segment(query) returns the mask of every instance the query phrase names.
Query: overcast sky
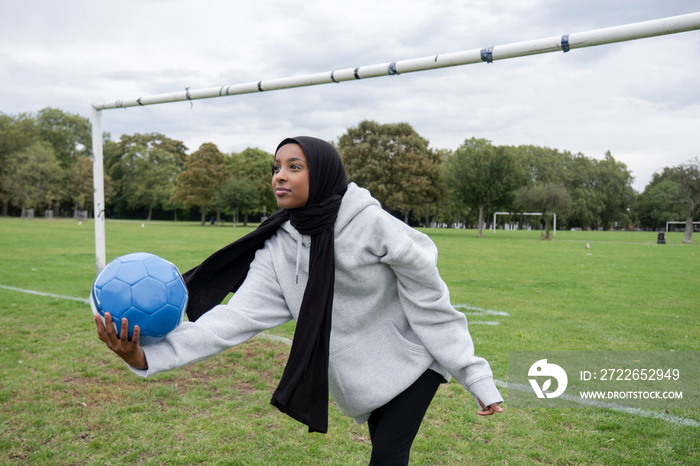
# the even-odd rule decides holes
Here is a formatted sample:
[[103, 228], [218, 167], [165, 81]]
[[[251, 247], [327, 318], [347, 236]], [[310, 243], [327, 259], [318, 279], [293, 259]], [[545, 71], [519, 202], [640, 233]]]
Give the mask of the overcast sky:
[[[403, 60], [579, 32], [700, 11], [699, 0], [589, 0], [578, 2], [558, 0], [357, 0], [342, 2], [323, 0], [228, 1], [114, 0], [0, 0], [0, 112], [12, 115], [53, 107], [89, 118], [92, 103], [265, 80]], [[333, 141], [365, 118], [382, 123], [407, 122], [435, 148], [453, 150], [470, 137], [489, 139], [496, 145], [533, 144], [601, 159], [608, 150], [633, 171], [635, 189], [642, 191], [655, 171], [700, 157], [700, 30], [595, 47], [386, 77], [238, 96], [103, 111], [103, 129], [116, 141], [123, 134], [159, 132], [184, 142], [192, 152], [205, 142], [214, 142], [224, 153], [256, 147], [272, 153], [280, 140], [288, 136], [311, 135]]]

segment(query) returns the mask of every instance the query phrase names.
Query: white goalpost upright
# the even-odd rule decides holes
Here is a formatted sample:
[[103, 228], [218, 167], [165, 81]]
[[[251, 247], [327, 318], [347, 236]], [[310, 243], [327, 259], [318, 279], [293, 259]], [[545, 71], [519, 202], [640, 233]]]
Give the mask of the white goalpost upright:
[[333, 83], [385, 76], [485, 62], [531, 55], [555, 52], [567, 52], [574, 49], [690, 31], [700, 29], [700, 12], [594, 30], [560, 35], [533, 40], [411, 59], [323, 72], [307, 75], [281, 78], [195, 90], [191, 90], [126, 99], [122, 99], [92, 104], [94, 204], [96, 264], [97, 274], [106, 266], [105, 221], [102, 140], [102, 110], [220, 97]]
[[93, 107], [91, 116], [92, 124], [93, 165], [94, 209], [95, 237], [96, 271], [98, 275], [106, 265], [106, 252], [105, 219], [104, 186], [102, 125], [101, 111]]

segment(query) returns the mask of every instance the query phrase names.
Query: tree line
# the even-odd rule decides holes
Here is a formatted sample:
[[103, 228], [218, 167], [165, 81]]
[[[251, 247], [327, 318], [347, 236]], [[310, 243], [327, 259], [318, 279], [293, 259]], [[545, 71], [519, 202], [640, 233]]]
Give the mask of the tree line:
[[[522, 226], [542, 222], [546, 238], [549, 234], [551, 214], [557, 213], [557, 227], [589, 229], [664, 229], [666, 221], [686, 221], [686, 239], [689, 243], [693, 222], [700, 218], [700, 162], [698, 158], [674, 167], [662, 167], [640, 194], [632, 188], [633, 177], [627, 166], [608, 152], [600, 159], [535, 145], [498, 146], [485, 139], [470, 138], [454, 151], [434, 148], [407, 123], [382, 124], [365, 119], [332, 142], [340, 153], [350, 180], [369, 189], [385, 209], [408, 222], [425, 225], [463, 226], [481, 229], [496, 211], [545, 213], [541, 220], [515, 214], [505, 220]], [[224, 153], [211, 141], [190, 153], [183, 143], [158, 133], [123, 135], [116, 141], [106, 132], [104, 136], [105, 198], [108, 218], [198, 218], [203, 225], [209, 219], [220, 222], [223, 215], [237, 222], [266, 216], [277, 208], [269, 183], [273, 155], [253, 147], [238, 153]], [[34, 114], [0, 115], [0, 197], [3, 215], [17, 215], [22, 209], [49, 210], [58, 215], [71, 215], [73, 211], [93, 209], [91, 126], [89, 119], [47, 107]]]

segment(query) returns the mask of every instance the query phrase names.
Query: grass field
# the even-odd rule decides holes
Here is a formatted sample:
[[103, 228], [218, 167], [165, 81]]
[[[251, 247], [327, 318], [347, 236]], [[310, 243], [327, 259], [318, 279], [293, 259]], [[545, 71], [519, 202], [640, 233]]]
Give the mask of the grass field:
[[[303, 427], [268, 404], [284, 365], [289, 346], [260, 337], [205, 361], [145, 380], [134, 376], [97, 338], [88, 304], [67, 297], [86, 298], [95, 275], [93, 223], [68, 220], [25, 220], [0, 217], [0, 317], [0, 464], [367, 464], [370, 448], [366, 426], [357, 426], [331, 405], [328, 435], [308, 434]], [[691, 245], [682, 244], [682, 233], [670, 233], [666, 245], [656, 245], [656, 233], [558, 232], [554, 241], [540, 241], [540, 232], [485, 231], [481, 240], [470, 230], [425, 230], [440, 248], [439, 268], [451, 291], [452, 303], [496, 312], [467, 316], [478, 353], [490, 360], [496, 379], [506, 381], [509, 351], [700, 351], [700, 237]], [[601, 408], [555, 409], [509, 409], [507, 388], [503, 388], [505, 414], [484, 418], [475, 415], [476, 407], [464, 388], [453, 383], [441, 386], [414, 444], [411, 464], [700, 464], [700, 409], [670, 409], [667, 414], [696, 422], [690, 425]], [[171, 260], [184, 272], [209, 254], [251, 229], [183, 223], [107, 221], [107, 260], [134, 251], [149, 251]], [[288, 324], [271, 333], [291, 338], [294, 328]], [[5, 287], [38, 291], [64, 297], [28, 294]]]

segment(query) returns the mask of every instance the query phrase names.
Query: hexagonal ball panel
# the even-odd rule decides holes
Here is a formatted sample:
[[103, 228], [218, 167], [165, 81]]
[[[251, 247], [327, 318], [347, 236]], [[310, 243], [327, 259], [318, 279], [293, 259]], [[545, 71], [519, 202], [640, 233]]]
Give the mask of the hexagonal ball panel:
[[148, 276], [148, 272], [144, 264], [140, 262], [123, 262], [119, 271], [117, 275], [117, 278], [131, 285], [132, 285], [142, 280]]
[[153, 314], [150, 319], [149, 326], [149, 332], [151, 335], [158, 336], [165, 335], [176, 328], [178, 326], [182, 319], [183, 310], [181, 308], [168, 304]]
[[[133, 335], [134, 326], [138, 325], [142, 331], [147, 330], [150, 324], [150, 315], [145, 313], [138, 309], [134, 307], [132, 307], [124, 313], [123, 317], [127, 318], [129, 324], [128, 335], [129, 339], [131, 339]], [[119, 333], [120, 334], [121, 327], [122, 326], [118, 325]]]
[[134, 284], [132, 288], [133, 302], [133, 306], [146, 313], [152, 314], [163, 307], [167, 302], [166, 285], [162, 282], [149, 276]]
[[149, 276], [158, 279], [164, 283], [168, 283], [179, 278], [179, 274], [174, 265], [159, 257], [154, 256], [144, 261], [144, 263], [148, 271]]
[[113, 318], [120, 319], [123, 313], [127, 310], [132, 307], [132, 292], [130, 285], [118, 279], [113, 279], [102, 287], [99, 298], [100, 309], [103, 316], [105, 311], [112, 314]]
[[187, 294], [187, 290], [185, 284], [178, 276], [177, 280], [171, 282], [166, 285], [167, 293], [167, 302], [179, 308], [183, 307], [186, 302]]

